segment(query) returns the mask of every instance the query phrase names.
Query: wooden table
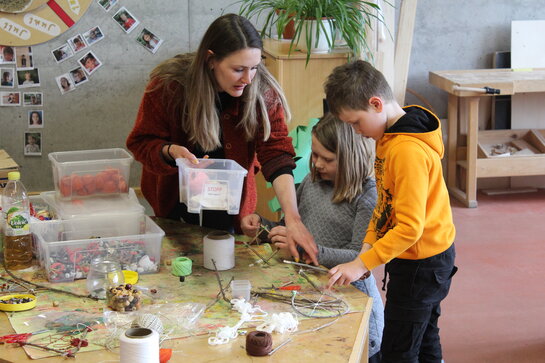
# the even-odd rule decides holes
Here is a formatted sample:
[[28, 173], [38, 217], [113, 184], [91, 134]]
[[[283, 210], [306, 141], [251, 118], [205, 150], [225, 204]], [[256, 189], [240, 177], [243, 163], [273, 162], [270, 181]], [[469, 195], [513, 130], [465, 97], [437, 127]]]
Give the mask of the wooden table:
[[[493, 138], [495, 134], [518, 132], [520, 134], [528, 130], [509, 131], [505, 130], [479, 131], [478, 127], [479, 105], [480, 98], [493, 95], [470, 91], [459, 90], [459, 87], [483, 88], [484, 86], [500, 89], [502, 95], [511, 95], [523, 93], [545, 92], [545, 69], [537, 69], [517, 72], [510, 69], [484, 69], [480, 70], [440, 71], [429, 73], [429, 80], [431, 84], [449, 93], [448, 102], [447, 185], [451, 194], [470, 208], [477, 207], [476, 193], [477, 189], [477, 178], [488, 177], [545, 175], [545, 154], [539, 154], [535, 156], [522, 156], [502, 158], [478, 158], [478, 144], [479, 136]], [[460, 128], [467, 125], [467, 142], [463, 145]], [[461, 169], [465, 170], [465, 177], [461, 180], [458, 173]]]
[[[273, 348], [289, 337], [294, 339], [269, 357], [250, 357], [245, 352], [245, 337], [241, 336], [225, 345], [211, 346], [207, 343], [208, 335], [168, 340], [163, 343], [162, 348], [171, 348], [174, 353], [170, 362], [204, 361], [225, 362], [282, 361], [319, 362], [345, 361], [350, 362], [367, 362], [368, 350], [368, 323], [373, 300], [351, 286], [340, 289], [346, 301], [357, 305], [362, 312], [351, 313], [343, 316], [335, 323], [318, 331], [299, 335], [279, 335], [273, 332]], [[165, 255], [165, 244], [181, 246], [191, 238], [195, 241], [195, 231], [204, 234], [209, 231], [197, 227], [166, 220], [156, 220], [166, 233], [166, 237], [163, 241], [163, 259]], [[101, 350], [77, 354], [76, 361], [98, 363], [104, 361], [119, 361], [119, 349], [112, 351]], [[0, 347], [0, 362], [20, 362], [31, 361], [21, 348], [9, 346]], [[334, 319], [310, 319], [300, 320], [299, 331], [316, 328]], [[237, 261], [237, 266], [231, 271], [236, 277], [237, 272], [245, 269], [239, 257], [242, 252], [249, 258], [254, 255], [242, 245], [237, 245]], [[198, 278], [215, 280], [215, 275], [197, 266], [189, 278]], [[0, 335], [14, 333], [5, 314], [0, 314]], [[280, 268], [285, 269], [287, 265], [279, 263], [267, 269], [266, 274], [278, 274]], [[38, 360], [43, 363], [58, 362], [66, 362], [62, 357], [51, 357]], [[164, 266], [159, 273], [166, 279], [176, 280]], [[319, 279], [319, 283], [325, 285], [327, 278], [327, 274], [316, 274], [311, 276]], [[197, 261], [201, 257], [188, 253], [189, 257]], [[56, 287], [68, 284], [55, 284]], [[286, 311], [290, 309], [286, 304]], [[140, 280], [145, 279], [145, 274]]]

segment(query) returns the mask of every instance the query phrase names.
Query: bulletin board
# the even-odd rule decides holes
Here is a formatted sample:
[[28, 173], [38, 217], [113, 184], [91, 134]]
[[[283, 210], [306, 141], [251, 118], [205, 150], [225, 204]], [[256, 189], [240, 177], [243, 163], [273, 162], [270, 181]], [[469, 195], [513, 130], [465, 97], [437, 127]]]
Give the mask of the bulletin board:
[[17, 46], [25, 46], [39, 44], [50, 40], [58, 36], [63, 33], [75, 24], [85, 13], [93, 0], [5, 0], [1, 2], [0, 15], [0, 42], [2, 45]]

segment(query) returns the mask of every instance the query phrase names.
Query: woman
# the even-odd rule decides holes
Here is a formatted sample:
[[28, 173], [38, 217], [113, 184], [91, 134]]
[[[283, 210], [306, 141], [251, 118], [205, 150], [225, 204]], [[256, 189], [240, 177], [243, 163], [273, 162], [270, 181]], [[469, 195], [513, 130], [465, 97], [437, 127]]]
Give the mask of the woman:
[[317, 250], [313, 238], [302, 223], [297, 208], [292, 171], [295, 166], [293, 159], [294, 153], [285, 122], [285, 116], [290, 117], [283, 91], [261, 62], [262, 41], [253, 25], [246, 19], [234, 14], [227, 14], [215, 20], [207, 30], [196, 53], [191, 55], [180, 55], [165, 61], [151, 72], [151, 80], [143, 97], [134, 127], [127, 141], [127, 146], [144, 166], [141, 183], [142, 191], [155, 212], [156, 216], [183, 220], [194, 225], [199, 223], [198, 215], [188, 213], [186, 206], [178, 202], [178, 171], [174, 161], [178, 158], [185, 158], [197, 164], [197, 158], [205, 157], [232, 159], [248, 170], [244, 185], [239, 216], [234, 220], [224, 212], [205, 211], [202, 225], [219, 229], [238, 229], [241, 217], [254, 212], [257, 199], [255, 176], [260, 167], [266, 179], [271, 182], [285, 214], [288, 239], [292, 255], [298, 259], [296, 244], [300, 245], [315, 262]]

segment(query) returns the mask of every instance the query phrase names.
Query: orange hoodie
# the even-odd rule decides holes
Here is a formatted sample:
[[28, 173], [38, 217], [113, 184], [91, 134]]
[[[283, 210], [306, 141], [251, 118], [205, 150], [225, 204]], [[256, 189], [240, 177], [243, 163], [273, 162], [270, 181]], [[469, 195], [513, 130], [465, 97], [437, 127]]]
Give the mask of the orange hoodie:
[[448, 193], [442, 172], [441, 159], [444, 153], [440, 121], [433, 113], [419, 106], [409, 106], [404, 108], [406, 114], [387, 130], [381, 139], [377, 141], [375, 167], [378, 198], [364, 241], [374, 247], [359, 256], [365, 265], [370, 270], [395, 258], [414, 260], [427, 258], [445, 251], [454, 241], [455, 233]]

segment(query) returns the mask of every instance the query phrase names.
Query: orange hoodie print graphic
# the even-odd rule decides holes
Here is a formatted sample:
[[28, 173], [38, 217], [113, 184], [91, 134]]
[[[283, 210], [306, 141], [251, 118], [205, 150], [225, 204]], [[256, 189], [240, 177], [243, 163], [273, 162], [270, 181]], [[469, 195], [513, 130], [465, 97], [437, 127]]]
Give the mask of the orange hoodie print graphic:
[[374, 215], [375, 229], [378, 240], [385, 235], [387, 231], [393, 228], [392, 213], [392, 201], [393, 199], [389, 189], [386, 189], [383, 181], [384, 169], [384, 161], [386, 160], [376, 157], [374, 165], [375, 169], [377, 190], [378, 194], [377, 203]]

